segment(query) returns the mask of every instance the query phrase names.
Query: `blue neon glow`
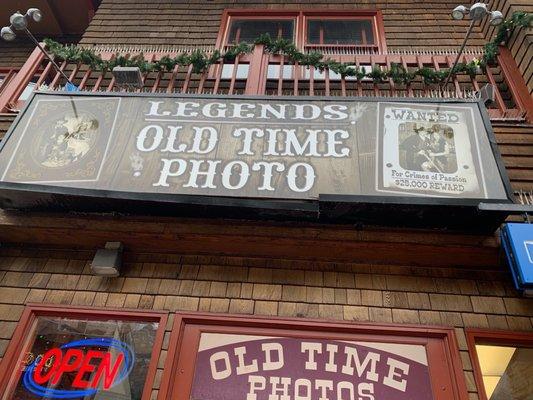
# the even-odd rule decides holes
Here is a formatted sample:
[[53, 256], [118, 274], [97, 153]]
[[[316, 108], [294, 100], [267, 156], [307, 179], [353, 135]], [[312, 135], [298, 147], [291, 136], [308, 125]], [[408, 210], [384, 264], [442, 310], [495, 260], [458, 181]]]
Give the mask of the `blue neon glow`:
[[[116, 349], [120, 351], [124, 354], [124, 361], [123, 366], [112, 386], [112, 387], [118, 384], [126, 378], [132, 370], [134, 362], [134, 354], [130, 347], [125, 343], [115, 339], [109, 338], [93, 338], [89, 339], [84, 339], [68, 343], [59, 348], [64, 349], [86, 346], [103, 346]], [[38, 396], [50, 398], [63, 399], [69, 399], [87, 396], [97, 393], [99, 389], [94, 388], [79, 390], [65, 390], [49, 388], [38, 385], [33, 378], [33, 372], [37, 362], [35, 361], [28, 366], [23, 376], [23, 386], [29, 391]]]

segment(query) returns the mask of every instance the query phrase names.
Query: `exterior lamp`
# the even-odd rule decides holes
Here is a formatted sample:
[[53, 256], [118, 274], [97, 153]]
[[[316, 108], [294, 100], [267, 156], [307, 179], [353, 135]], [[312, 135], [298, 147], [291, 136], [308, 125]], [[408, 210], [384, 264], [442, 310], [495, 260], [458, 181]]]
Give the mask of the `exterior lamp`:
[[8, 41], [13, 41], [16, 37], [16, 35], [14, 31], [9, 27], [3, 27], [2, 29], [1, 27], [0, 35], [3, 40]]
[[11, 15], [10, 20], [10, 26], [3, 27], [0, 32], [0, 37], [6, 41], [13, 41], [16, 37], [15, 31], [24, 31], [45, 56], [53, 65], [59, 74], [66, 79], [67, 83], [64, 88], [68, 91], [77, 91], [78, 89], [76, 85], [74, 85], [49, 54], [45, 50], [29, 30], [28, 27], [28, 21], [31, 20], [35, 22], [40, 22], [43, 16], [42, 12], [36, 8], [30, 8], [24, 15], [18, 11]]
[[492, 11], [490, 14], [490, 24], [493, 26], [497, 26], [503, 23], [504, 19], [503, 14], [499, 11]]
[[467, 12], [468, 12], [468, 10], [465, 6], [462, 5], [456, 6], [452, 12], [452, 18], [456, 20], [462, 20]]
[[454, 8], [451, 15], [454, 20], [462, 20], [468, 14], [471, 20], [465, 37], [452, 67], [449, 71], [448, 75], [442, 87], [445, 88], [447, 85], [454, 70], [457, 65], [466, 45], [468, 39], [473, 29], [473, 27], [476, 21], [481, 21], [485, 16], [490, 16], [490, 25], [495, 26], [499, 25], [504, 21], [503, 14], [499, 11], [494, 11], [490, 12], [486, 4], [481, 2], [474, 3], [470, 8], [463, 5], [460, 5]]
[[12, 27], [16, 30], [23, 30], [27, 28], [27, 24], [26, 16], [21, 14], [20, 12], [15, 12], [17, 13], [12, 14], [10, 18], [10, 22]]
[[118, 87], [129, 88], [134, 88], [141, 89], [144, 85], [139, 67], [125, 67], [117, 66], [112, 69], [112, 73], [115, 79], [115, 83]]

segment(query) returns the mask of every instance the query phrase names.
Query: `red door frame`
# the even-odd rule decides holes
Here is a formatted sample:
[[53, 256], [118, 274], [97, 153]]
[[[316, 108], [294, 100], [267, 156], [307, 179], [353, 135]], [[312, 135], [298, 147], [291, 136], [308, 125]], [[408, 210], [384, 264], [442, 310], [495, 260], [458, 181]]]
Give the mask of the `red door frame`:
[[54, 317], [85, 318], [96, 320], [103, 320], [116, 319], [126, 321], [158, 322], [159, 324], [156, 334], [142, 396], [144, 400], [150, 399], [153, 384], [168, 318], [168, 313], [164, 312], [137, 310], [113, 309], [102, 309], [90, 307], [84, 307], [57, 305], [28, 304], [25, 308], [0, 365], [0, 393], [5, 393], [14, 382], [18, 381], [17, 364], [20, 360], [25, 350], [29, 344], [37, 317], [42, 316]]
[[487, 400], [481, 369], [475, 346], [477, 344], [508, 345], [515, 346], [520, 345], [533, 346], [533, 332], [524, 332], [502, 331], [482, 329], [466, 329], [466, 338], [470, 357], [473, 369], [475, 382], [477, 387], [479, 398], [481, 400]]
[[[328, 338], [345, 339], [353, 338], [396, 343], [426, 344], [431, 381], [435, 400], [466, 400], [468, 396], [454, 328], [413, 325], [379, 324], [342, 322], [326, 322], [318, 320], [305, 320], [248, 316], [225, 315], [206, 313], [188, 313], [175, 315], [163, 377], [158, 399], [163, 400], [188, 400], [193, 380], [195, 360], [201, 332], [220, 332], [244, 334], [275, 335], [283, 336], [324, 338], [325, 333]], [[446, 360], [439, 363], [435, 360]]]

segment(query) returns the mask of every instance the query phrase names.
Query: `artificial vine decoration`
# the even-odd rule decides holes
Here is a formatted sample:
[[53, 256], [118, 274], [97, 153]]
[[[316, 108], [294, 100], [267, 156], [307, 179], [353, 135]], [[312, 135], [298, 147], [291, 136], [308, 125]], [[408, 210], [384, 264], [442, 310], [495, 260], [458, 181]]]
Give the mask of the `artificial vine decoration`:
[[[370, 71], [366, 71], [349, 63], [343, 63], [330, 59], [324, 59], [324, 55], [315, 51], [303, 54], [291, 41], [284, 39], [272, 39], [269, 35], [265, 34], [256, 39], [253, 45], [246, 43], [240, 43], [223, 53], [216, 49], [211, 56], [199, 50], [188, 53], [182, 53], [175, 57], [163, 56], [160, 60], [153, 62], [146, 61], [142, 53], [131, 57], [117, 54], [110, 60], [104, 60], [90, 49], [69, 45], [62, 45], [50, 39], [43, 40], [49, 52], [59, 60], [89, 65], [93, 70], [102, 71], [112, 70], [116, 66], [131, 66], [138, 67], [142, 73], [157, 71], [171, 71], [177, 66], [191, 66], [194, 73], [203, 73], [212, 65], [222, 61], [231, 62], [239, 55], [251, 52], [255, 45], [263, 45], [265, 50], [272, 54], [282, 54], [286, 56], [289, 62], [323, 71], [327, 69], [343, 77], [354, 77], [358, 80], [369, 79], [376, 83], [380, 83], [390, 79], [396, 84], [409, 84], [419, 76], [427, 84], [440, 84], [445, 80], [450, 70], [446, 69], [437, 71], [431, 68], [425, 67], [414, 70], [407, 70], [402, 64], [392, 63], [390, 68], [386, 69], [376, 66]], [[458, 63], [452, 72], [453, 75], [466, 74], [473, 78], [482, 69], [495, 62], [498, 51], [498, 46], [505, 44], [516, 28], [529, 27], [533, 21], [533, 14], [524, 12], [518, 11], [500, 25], [498, 31], [493, 40], [484, 46], [484, 53], [480, 60], [475, 59], [468, 63]]]

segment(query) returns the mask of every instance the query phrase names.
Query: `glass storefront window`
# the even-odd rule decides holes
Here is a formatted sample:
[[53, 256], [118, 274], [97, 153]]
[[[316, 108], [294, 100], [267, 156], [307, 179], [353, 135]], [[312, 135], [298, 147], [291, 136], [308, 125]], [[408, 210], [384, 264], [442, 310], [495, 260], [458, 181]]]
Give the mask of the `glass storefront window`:
[[27, 400], [47, 398], [71, 398], [87, 400], [134, 400], [141, 399], [159, 324], [158, 322], [125, 321], [116, 319], [96, 320], [39, 316], [34, 323], [32, 333], [27, 339], [27, 351], [23, 352], [17, 372], [18, 380], [8, 399]]
[[475, 345], [478, 358], [485, 391], [488, 400], [505, 400], [509, 399], [518, 400], [526, 400], [532, 398], [533, 390], [533, 348], [527, 347], [517, 347], [497, 345], [483, 345]]

